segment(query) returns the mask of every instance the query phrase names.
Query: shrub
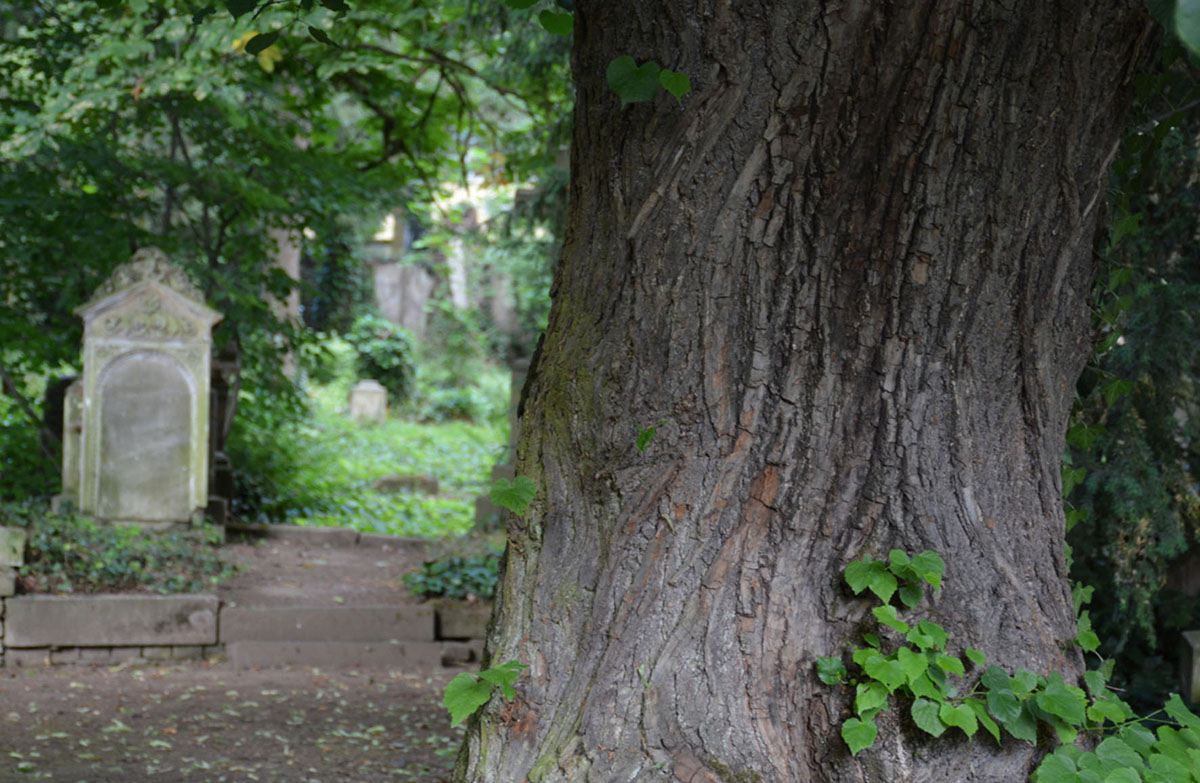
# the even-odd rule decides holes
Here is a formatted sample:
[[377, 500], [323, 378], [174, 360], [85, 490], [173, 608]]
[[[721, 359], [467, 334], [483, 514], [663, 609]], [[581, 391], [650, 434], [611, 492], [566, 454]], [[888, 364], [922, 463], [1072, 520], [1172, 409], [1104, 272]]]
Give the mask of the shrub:
[[357, 319], [346, 338], [356, 352], [355, 367], [360, 377], [377, 380], [388, 390], [391, 403], [395, 405], [407, 399], [411, 392], [415, 370], [415, 353], [412, 336], [404, 329], [377, 315], [365, 315]]

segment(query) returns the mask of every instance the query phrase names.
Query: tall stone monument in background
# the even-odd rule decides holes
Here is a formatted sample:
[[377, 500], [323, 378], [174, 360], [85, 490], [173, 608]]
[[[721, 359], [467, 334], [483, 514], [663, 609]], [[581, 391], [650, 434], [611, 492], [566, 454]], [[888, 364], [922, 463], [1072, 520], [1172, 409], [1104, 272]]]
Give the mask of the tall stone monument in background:
[[84, 321], [83, 376], [68, 393], [64, 414], [64, 493], [83, 513], [111, 521], [157, 523], [188, 521], [207, 505], [211, 330], [223, 316], [205, 305], [202, 293], [157, 248], [142, 248], [76, 312]]

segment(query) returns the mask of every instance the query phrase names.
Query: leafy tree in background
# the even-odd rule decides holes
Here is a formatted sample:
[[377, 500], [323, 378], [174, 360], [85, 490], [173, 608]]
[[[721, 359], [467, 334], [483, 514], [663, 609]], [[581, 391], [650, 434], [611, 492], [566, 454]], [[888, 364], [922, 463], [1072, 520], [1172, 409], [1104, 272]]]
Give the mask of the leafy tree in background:
[[1194, 110], [1200, 91], [1196, 70], [1177, 45], [1164, 50], [1162, 71], [1138, 77], [1138, 112], [1114, 168], [1115, 214], [1095, 297], [1101, 334], [1100, 353], [1082, 376], [1064, 473], [1073, 560], [1072, 577], [1095, 588], [1090, 612], [1105, 655], [1117, 658], [1116, 680], [1130, 689], [1130, 700], [1147, 709], [1162, 703], [1168, 691], [1176, 687], [1178, 633], [1200, 621], [1200, 602], [1165, 588], [1169, 569], [1188, 550], [1200, 546], [1200, 493], [1196, 472], [1200, 431], [1200, 317], [1200, 259], [1195, 248], [1196, 217], [1200, 210], [1200, 165], [1197, 147], [1200, 119]]
[[338, 255], [336, 240], [347, 235], [347, 216], [382, 211], [413, 200], [426, 200], [450, 170], [461, 175], [466, 145], [502, 135], [529, 110], [515, 89], [499, 87], [472, 63], [490, 61], [501, 46], [492, 20], [467, 13], [472, 4], [395, 2], [278, 4], [251, 15], [255, 3], [228, 2], [229, 13], [210, 14], [188, 2], [43, 2], [24, 0], [0, 6], [0, 333], [6, 393], [19, 401], [33, 427], [36, 389], [25, 382], [77, 362], [81, 326], [71, 312], [138, 246], [157, 244], [190, 273], [225, 319], [217, 335], [218, 350], [238, 354], [247, 372], [242, 385], [259, 405], [281, 405], [280, 415], [294, 415], [300, 404], [282, 370], [282, 357], [309, 336], [304, 329], [279, 317], [270, 300], [284, 299], [296, 283], [272, 265], [271, 227], [304, 234], [334, 250], [321, 264], [325, 274], [347, 279], [358, 258]]

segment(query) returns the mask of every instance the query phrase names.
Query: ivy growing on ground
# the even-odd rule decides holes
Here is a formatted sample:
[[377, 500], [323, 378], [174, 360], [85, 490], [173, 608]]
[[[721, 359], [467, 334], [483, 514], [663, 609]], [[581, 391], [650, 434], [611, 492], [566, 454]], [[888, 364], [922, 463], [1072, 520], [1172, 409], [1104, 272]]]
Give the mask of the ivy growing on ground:
[[501, 551], [496, 548], [483, 553], [471, 555], [456, 555], [425, 561], [419, 570], [403, 575], [403, 582], [412, 594], [426, 598], [443, 597], [451, 599], [465, 599], [472, 596], [476, 598], [489, 599], [493, 597], [497, 581]]
[[235, 567], [221, 558], [218, 549], [223, 537], [221, 529], [207, 524], [166, 532], [144, 532], [138, 527], [100, 524], [89, 518], [71, 514], [54, 515], [27, 505], [19, 514], [16, 504], [0, 507], [0, 524], [12, 524], [28, 528], [29, 538], [25, 562], [18, 570], [22, 592], [41, 593], [151, 591], [162, 593], [188, 593], [209, 590], [235, 573]]
[[[1174, 693], [1163, 709], [1167, 718], [1152, 732], [1155, 716], [1141, 718], [1107, 686], [1112, 664], [1084, 673], [1086, 690], [1066, 681], [1060, 673], [1039, 674], [1023, 669], [1011, 674], [996, 665], [988, 665], [985, 652], [962, 646], [960, 655], [950, 653], [951, 635], [929, 618], [900, 616], [921, 604], [926, 584], [939, 591], [945, 563], [937, 553], [927, 551], [912, 557], [896, 548], [886, 561], [865, 557], [846, 566], [844, 579], [856, 595], [870, 590], [881, 603], [871, 611], [880, 625], [879, 633], [863, 633], [864, 646], [849, 651], [855, 670], [853, 677], [841, 657], [821, 657], [817, 663], [818, 678], [828, 685], [854, 685], [853, 716], [842, 723], [841, 734], [853, 755], [872, 746], [878, 734], [876, 718], [895, 696], [907, 709], [916, 727], [935, 738], [954, 728], [973, 738], [982, 727], [998, 744], [1005, 735], [1036, 744], [1041, 726], [1050, 729], [1061, 745], [1040, 764], [1032, 779], [1037, 783], [1159, 783], [1200, 779], [1200, 721]], [[1099, 643], [1080, 607], [1088, 598], [1087, 590], [1076, 589], [1076, 610], [1080, 618], [1078, 644], [1093, 651]], [[1092, 750], [1083, 750], [1073, 744], [1083, 731], [1102, 738]]]

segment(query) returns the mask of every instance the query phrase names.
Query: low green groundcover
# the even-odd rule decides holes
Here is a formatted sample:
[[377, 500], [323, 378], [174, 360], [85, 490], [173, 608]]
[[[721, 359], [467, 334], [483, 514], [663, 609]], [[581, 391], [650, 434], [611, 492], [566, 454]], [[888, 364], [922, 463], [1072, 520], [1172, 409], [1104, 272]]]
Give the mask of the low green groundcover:
[[136, 527], [102, 524], [79, 515], [17, 514], [0, 511], [0, 524], [14, 524], [28, 528], [29, 538], [24, 565], [19, 568], [20, 591], [39, 593], [149, 591], [164, 593], [185, 593], [209, 590], [236, 571], [235, 567], [219, 558], [218, 547], [223, 539], [220, 529], [208, 524], [170, 532], [144, 532]]

